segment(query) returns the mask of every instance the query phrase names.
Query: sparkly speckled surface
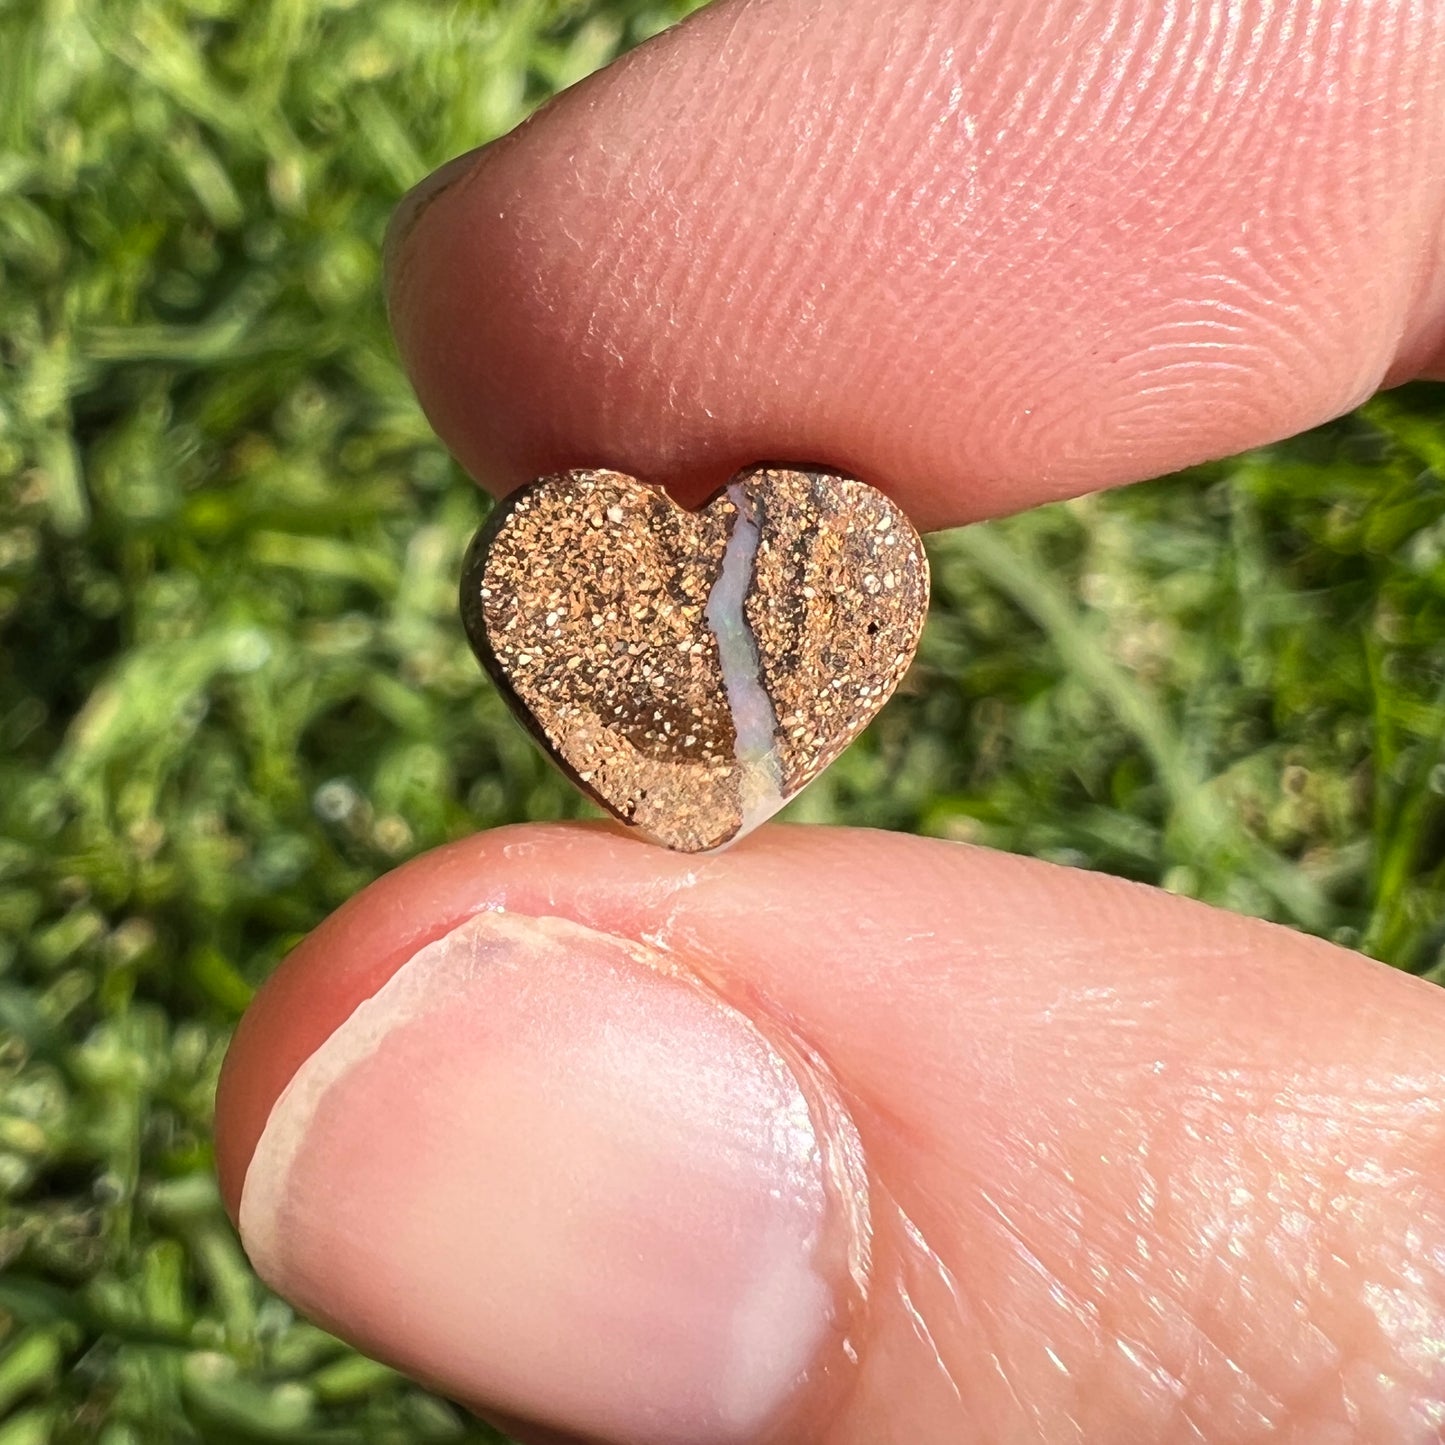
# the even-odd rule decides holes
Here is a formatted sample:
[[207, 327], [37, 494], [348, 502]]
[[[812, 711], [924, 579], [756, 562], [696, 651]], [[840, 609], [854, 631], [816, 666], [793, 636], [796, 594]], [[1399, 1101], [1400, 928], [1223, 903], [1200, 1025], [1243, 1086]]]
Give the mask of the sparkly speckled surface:
[[753, 582], [744, 605], [747, 624], [757, 641], [764, 686], [776, 708], [783, 793], [791, 797], [832, 762], [892, 694], [914, 655], [928, 604], [929, 570], [918, 536], [904, 514], [882, 493], [854, 479], [792, 470], [759, 472], [749, 486], [758, 500], [760, 537]]
[[790, 469], [760, 468], [743, 474], [698, 513], [678, 508], [662, 492], [615, 472], [585, 469], [543, 479], [501, 503], [468, 552], [462, 587], [462, 612], [473, 648], [526, 725], [581, 787], [624, 822], [663, 845], [691, 853], [721, 847], [771, 814], [834, 759], [891, 694], [911, 660], [926, 611], [929, 573], [920, 541], [902, 513], [880, 492], [852, 479]]

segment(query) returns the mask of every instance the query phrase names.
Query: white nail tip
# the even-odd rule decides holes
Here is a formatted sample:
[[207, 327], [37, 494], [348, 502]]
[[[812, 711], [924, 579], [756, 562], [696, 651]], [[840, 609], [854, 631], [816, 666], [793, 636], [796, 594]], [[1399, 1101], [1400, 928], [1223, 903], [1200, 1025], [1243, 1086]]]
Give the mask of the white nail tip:
[[248, 1254], [261, 1276], [269, 1278], [268, 1266], [278, 1262], [278, 1230], [292, 1172], [324, 1097], [355, 1065], [373, 1056], [383, 1041], [399, 1027], [437, 1006], [435, 973], [463, 942], [486, 930], [501, 939], [517, 926], [506, 914], [480, 914], [420, 950], [398, 969], [376, 993], [361, 1004], [300, 1067], [275, 1101], [245, 1176], [238, 1214], [239, 1229]]

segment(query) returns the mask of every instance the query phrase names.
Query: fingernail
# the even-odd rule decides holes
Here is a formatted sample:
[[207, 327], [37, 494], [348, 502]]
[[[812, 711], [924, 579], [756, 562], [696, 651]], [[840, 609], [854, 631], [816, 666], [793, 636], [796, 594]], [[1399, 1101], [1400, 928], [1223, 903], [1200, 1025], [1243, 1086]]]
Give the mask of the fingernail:
[[359, 1345], [470, 1403], [592, 1438], [646, 1445], [704, 1445], [749, 1439], [785, 1405], [831, 1333], [837, 1303], [822, 1263], [827, 1199], [820, 1143], [797, 1074], [752, 1023], [640, 945], [560, 920], [484, 912], [422, 949], [308, 1059], [275, 1104], [248, 1171], [239, 1211], [242, 1240], [262, 1277], [306, 1312]]
[[403, 196], [389, 221], [383, 243], [383, 271], [389, 279], [394, 278], [405, 242], [426, 209], [448, 189], [472, 171], [484, 147], [477, 147], [447, 162], [426, 177]]

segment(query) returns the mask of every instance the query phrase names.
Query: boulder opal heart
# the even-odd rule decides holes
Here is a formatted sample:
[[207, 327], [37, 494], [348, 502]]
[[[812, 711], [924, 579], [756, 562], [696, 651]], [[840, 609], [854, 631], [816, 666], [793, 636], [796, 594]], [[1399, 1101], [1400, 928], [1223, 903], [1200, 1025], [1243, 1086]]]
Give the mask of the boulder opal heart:
[[766, 467], [743, 472], [696, 513], [679, 507], [661, 491], [612, 470], [578, 470], [538, 480], [499, 503], [469, 549], [462, 582], [462, 614], [473, 649], [523, 722], [582, 789], [623, 822], [660, 844], [685, 852], [712, 851], [742, 836], [782, 807], [838, 755], [888, 699], [912, 660], [928, 604], [928, 564], [920, 540], [904, 514], [882, 493], [854, 479], [817, 472]]

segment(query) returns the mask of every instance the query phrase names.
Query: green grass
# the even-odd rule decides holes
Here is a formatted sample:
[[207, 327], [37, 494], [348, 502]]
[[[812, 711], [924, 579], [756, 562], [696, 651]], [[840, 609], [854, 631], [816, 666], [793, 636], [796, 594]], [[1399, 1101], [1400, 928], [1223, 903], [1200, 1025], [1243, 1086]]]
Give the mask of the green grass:
[[[211, 1175], [210, 1096], [227, 1035], [255, 986], [299, 935], [371, 878], [414, 853], [482, 826], [574, 814], [580, 805], [506, 716], [466, 652], [453, 604], [459, 552], [483, 505], [428, 433], [392, 356], [378, 297], [378, 240], [394, 198], [435, 163], [507, 128], [540, 99], [668, 21], [682, 4], [257, 0], [0, 0], [0, 1442], [457, 1441], [489, 1438], [458, 1411], [347, 1352], [256, 1284], [220, 1211]], [[1421, 973], [1439, 969], [1445, 940], [1445, 405], [1438, 387], [1389, 395], [1312, 435], [1192, 474], [933, 541], [937, 601], [918, 669], [870, 734], [794, 807], [793, 816], [919, 830], [1105, 869], [1309, 928]]]

